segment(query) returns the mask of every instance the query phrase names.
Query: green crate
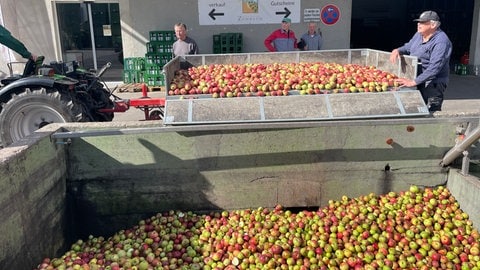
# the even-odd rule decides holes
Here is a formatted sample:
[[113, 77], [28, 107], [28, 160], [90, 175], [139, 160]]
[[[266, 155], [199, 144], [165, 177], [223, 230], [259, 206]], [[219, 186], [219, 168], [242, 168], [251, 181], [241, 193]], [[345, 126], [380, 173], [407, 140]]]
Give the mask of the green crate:
[[172, 53], [173, 51], [173, 47], [172, 43], [163, 41], [151, 41], [146, 44], [147, 52], [147, 54], [153, 54]]
[[143, 81], [145, 83], [149, 86], [165, 86], [165, 76], [162, 74], [154, 75], [148, 74], [144, 74]]
[[143, 57], [131, 57], [129, 58], [124, 58], [124, 70], [143, 70], [145, 66], [145, 58]]
[[150, 31], [149, 34], [149, 40], [152, 41], [162, 41], [173, 43], [176, 39], [175, 32], [173, 31]]
[[162, 67], [172, 59], [172, 54], [170, 53], [163, 53], [161, 54], [146, 54], [145, 57], [145, 64], [148, 65], [156, 65], [160, 67]]
[[241, 53], [242, 51], [242, 46], [238, 46], [235, 45], [231, 46], [221, 46], [220, 49], [220, 53]]
[[163, 67], [162, 67], [159, 65], [147, 65], [145, 69], [144, 74], [153, 75], [163, 75]]
[[214, 47], [216, 45], [220, 45], [221, 43], [221, 39], [220, 35], [213, 35], [213, 43]]
[[132, 83], [132, 72], [130, 71], [123, 71], [123, 82], [126, 83]]
[[124, 69], [123, 74], [123, 82], [126, 83], [138, 83], [143, 82], [143, 79], [144, 75], [143, 71], [133, 71], [135, 70], [127, 71], [129, 70], [125, 71]]
[[242, 35], [242, 33], [223, 33], [221, 34], [220, 35], [220, 44], [223, 46], [232, 46], [239, 45], [243, 44]]
[[213, 49], [213, 53], [216, 54], [220, 54], [221, 52], [221, 46], [219, 45], [215, 45], [214, 43]]

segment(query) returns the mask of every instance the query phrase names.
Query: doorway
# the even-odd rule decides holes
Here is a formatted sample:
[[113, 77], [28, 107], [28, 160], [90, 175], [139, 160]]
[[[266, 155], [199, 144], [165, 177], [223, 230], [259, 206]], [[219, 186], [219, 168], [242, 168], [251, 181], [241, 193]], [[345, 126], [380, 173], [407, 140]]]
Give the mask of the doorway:
[[[87, 69], [99, 69], [108, 62], [112, 64], [111, 68], [106, 72], [102, 78], [106, 81], [122, 81], [123, 57], [119, 5], [118, 3], [56, 3], [58, 18], [59, 29], [63, 58], [66, 61], [77, 60], [81, 66]], [[92, 33], [91, 28], [93, 28], [93, 36]], [[90, 22], [91, 17], [92, 23]]]

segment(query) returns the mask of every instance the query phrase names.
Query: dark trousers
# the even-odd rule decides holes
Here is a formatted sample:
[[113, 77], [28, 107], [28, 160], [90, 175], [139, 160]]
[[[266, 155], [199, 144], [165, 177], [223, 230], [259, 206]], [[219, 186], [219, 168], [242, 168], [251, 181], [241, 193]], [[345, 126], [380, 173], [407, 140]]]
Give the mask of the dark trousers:
[[423, 99], [429, 110], [429, 112], [441, 111], [442, 104], [444, 99], [444, 93], [447, 87], [447, 83], [430, 83], [426, 86], [423, 84], [419, 85], [418, 88], [420, 91]]

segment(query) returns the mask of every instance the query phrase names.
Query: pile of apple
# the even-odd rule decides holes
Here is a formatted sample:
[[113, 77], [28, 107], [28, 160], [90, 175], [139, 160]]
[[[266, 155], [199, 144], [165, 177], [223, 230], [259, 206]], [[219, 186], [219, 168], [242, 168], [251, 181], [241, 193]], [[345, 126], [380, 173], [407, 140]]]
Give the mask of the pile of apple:
[[196, 67], [192, 67], [187, 70], [178, 70], [170, 83], [168, 95], [198, 95], [205, 94], [214, 97], [272, 96], [282, 96], [287, 95], [297, 90], [299, 95], [362, 92], [380, 92], [394, 90], [398, 86], [395, 80], [397, 76], [391, 73], [380, 70], [372, 66], [364, 66], [355, 64], [317, 63], [302, 63], [248, 64], [221, 64], [203, 65]]
[[79, 240], [60, 258], [47, 258], [35, 269], [136, 269], [140, 270], [153, 269], [480, 269], [480, 235], [447, 188], [443, 187], [422, 189], [412, 185], [409, 190], [399, 193], [391, 192], [380, 196], [373, 194], [353, 198], [343, 197], [338, 201], [330, 201], [327, 206], [314, 211], [293, 212], [278, 206], [273, 209], [262, 208], [217, 212], [201, 215], [190, 212], [172, 211], [161, 213], [141, 221], [136, 226], [119, 232], [108, 238], [90, 236], [86, 241]]

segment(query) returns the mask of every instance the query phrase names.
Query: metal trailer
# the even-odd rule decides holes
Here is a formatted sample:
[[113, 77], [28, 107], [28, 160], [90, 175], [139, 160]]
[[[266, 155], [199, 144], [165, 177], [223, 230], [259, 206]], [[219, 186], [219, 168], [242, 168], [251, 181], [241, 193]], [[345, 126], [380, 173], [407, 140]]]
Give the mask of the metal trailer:
[[310, 121], [381, 118], [416, 117], [428, 116], [429, 112], [419, 93], [416, 89], [406, 88], [397, 91], [356, 93], [342, 94], [299, 95], [298, 90], [290, 90], [288, 96], [233, 98], [225, 98], [215, 99], [208, 95], [188, 95], [183, 97], [168, 95], [170, 84], [176, 73], [182, 65], [193, 66], [216, 64], [230, 64], [261, 63], [265, 64], [282, 63], [316, 62], [346, 64], [357, 64], [367, 66], [373, 66], [380, 70], [390, 72], [400, 77], [415, 79], [417, 71], [417, 57], [405, 56], [395, 65], [390, 63], [389, 58], [390, 53], [371, 49], [352, 49], [344, 50], [301, 51], [272, 53], [255, 53], [188, 55], [184, 57], [177, 57], [164, 66], [165, 80], [167, 93], [164, 120], [165, 125], [239, 123], [293, 121]]

